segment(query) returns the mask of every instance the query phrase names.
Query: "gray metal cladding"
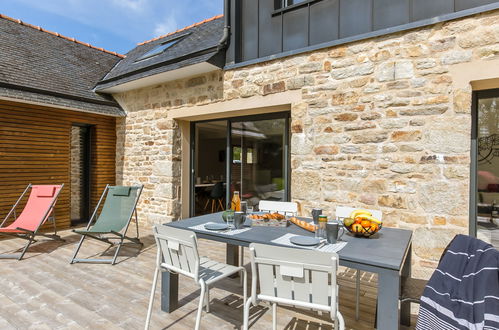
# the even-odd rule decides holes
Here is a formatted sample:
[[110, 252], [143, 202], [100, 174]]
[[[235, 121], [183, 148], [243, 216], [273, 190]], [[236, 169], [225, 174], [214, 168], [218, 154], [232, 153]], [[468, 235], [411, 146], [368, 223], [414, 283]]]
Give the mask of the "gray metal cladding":
[[271, 14], [274, 10], [274, 0], [258, 0], [252, 2], [259, 7], [258, 27], [259, 29], [259, 57], [275, 54], [282, 51], [282, 15], [272, 16]]
[[[431, 24], [431, 19], [469, 9], [476, 8], [473, 13], [482, 11], [478, 7], [499, 2], [491, 0], [314, 0], [302, 1], [285, 8], [279, 8], [281, 0], [232, 0], [232, 7], [236, 14], [231, 17], [232, 22], [234, 41], [230, 46], [229, 53], [236, 54], [235, 58], [227, 57], [227, 64], [249, 61], [282, 53], [296, 53], [303, 49], [316, 45], [337, 41], [341, 44], [341, 39], [367, 36], [378, 31], [389, 28], [397, 28], [402, 29], [407, 23], [419, 22], [423, 25]], [[471, 14], [464, 12], [463, 16]], [[390, 33], [391, 29], [385, 32]]]
[[339, 39], [339, 25], [337, 19], [332, 19], [330, 18], [339, 16], [340, 1], [336, 0], [337, 1], [322, 1], [315, 3], [310, 6], [310, 36], [309, 45], [317, 44], [329, 41]]
[[[372, 0], [348, 0], [346, 1], [341, 1], [340, 12], [340, 22], [339, 26], [340, 38], [343, 38], [360, 34], [370, 32], [372, 29]], [[350, 18], [355, 17], [355, 20]]]

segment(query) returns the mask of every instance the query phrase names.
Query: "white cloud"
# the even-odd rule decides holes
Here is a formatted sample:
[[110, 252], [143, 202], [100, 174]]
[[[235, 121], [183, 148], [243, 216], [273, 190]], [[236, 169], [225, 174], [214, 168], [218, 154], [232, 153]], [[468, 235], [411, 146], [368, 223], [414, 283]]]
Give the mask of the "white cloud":
[[178, 26], [178, 23], [174, 15], [172, 14], [171, 14], [163, 21], [155, 24], [153, 34], [154, 37], [166, 34], [173, 31], [177, 30]]
[[148, 0], [112, 0], [113, 4], [135, 11], [141, 11], [145, 9], [147, 5]]

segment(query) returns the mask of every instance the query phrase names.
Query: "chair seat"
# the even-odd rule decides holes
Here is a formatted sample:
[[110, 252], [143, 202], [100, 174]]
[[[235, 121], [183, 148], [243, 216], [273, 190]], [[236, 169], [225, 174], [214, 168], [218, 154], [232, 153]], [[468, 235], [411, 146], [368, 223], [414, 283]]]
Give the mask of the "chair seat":
[[403, 281], [402, 286], [401, 300], [408, 299], [410, 299], [419, 300], [423, 293], [425, 287], [428, 281], [427, 280], [412, 278], [407, 278]]
[[221, 279], [225, 278], [238, 272], [242, 270], [242, 267], [238, 267], [215, 261], [205, 257], [200, 257], [199, 279], [203, 279], [207, 285], [209, 285]]
[[0, 232], [9, 233], [24, 233], [26, 232], [18, 229], [12, 228], [5, 227], [7, 228], [0, 228]]
[[242, 267], [238, 267], [215, 261], [205, 257], [200, 257], [200, 264], [199, 277], [204, 280], [207, 285], [209, 285], [223, 278], [227, 277], [236, 273], [242, 270]]
[[85, 234], [110, 234], [114, 232], [110, 231], [99, 231], [90, 229], [88, 230], [82, 229], [80, 230], [73, 230], [73, 232], [84, 235]]

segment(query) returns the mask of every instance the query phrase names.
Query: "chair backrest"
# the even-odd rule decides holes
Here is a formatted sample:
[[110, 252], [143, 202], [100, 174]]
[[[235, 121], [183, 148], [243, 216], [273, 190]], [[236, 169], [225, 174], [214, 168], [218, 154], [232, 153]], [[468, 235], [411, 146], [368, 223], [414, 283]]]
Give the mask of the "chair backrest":
[[213, 187], [210, 194], [210, 197], [214, 199], [219, 199], [223, 197], [224, 197], [224, 191], [223, 182], [217, 182]]
[[[119, 232], [128, 225], [135, 209], [143, 186], [108, 186], [107, 193], [104, 204], [95, 224], [92, 228], [93, 231], [107, 232], [112, 231]], [[106, 195], [106, 190], [102, 193]]]
[[22, 212], [17, 218], [9, 227], [14, 228], [18, 227], [32, 231], [36, 231], [49, 217], [52, 212], [60, 192], [64, 185], [33, 185], [27, 202]]
[[282, 214], [296, 215], [298, 208], [298, 207], [297, 203], [293, 202], [270, 201], [265, 200], [261, 200], [258, 207], [260, 211], [267, 212], [278, 212]]
[[[352, 211], [360, 209], [361, 208], [356, 208], [344, 206], [337, 206], [336, 209], [336, 217], [341, 218], [348, 218], [350, 215]], [[380, 220], [382, 220], [382, 211], [378, 210], [376, 210], [364, 209], [372, 213], [372, 216]]]
[[[252, 297], [256, 305], [256, 299], [325, 311], [330, 311], [332, 320], [336, 317], [338, 292], [336, 280], [336, 275], [339, 264], [339, 259], [336, 253], [330, 253], [299, 249], [266, 245], [253, 243], [250, 247], [252, 274]], [[260, 294], [256, 295], [257, 278], [260, 289]]]
[[197, 282], [199, 273], [199, 267], [200, 261], [197, 246], [197, 241], [196, 234], [192, 231], [180, 229], [162, 225], [157, 225], [153, 227], [153, 232], [156, 240], [158, 251], [157, 266], [161, 265], [170, 270], [191, 277]]

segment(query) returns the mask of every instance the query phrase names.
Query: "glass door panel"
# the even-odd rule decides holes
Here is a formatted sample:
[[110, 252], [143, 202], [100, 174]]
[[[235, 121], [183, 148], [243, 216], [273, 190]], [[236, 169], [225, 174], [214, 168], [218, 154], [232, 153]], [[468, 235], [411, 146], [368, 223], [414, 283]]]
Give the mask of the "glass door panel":
[[287, 199], [286, 178], [287, 155], [285, 151], [286, 141], [287, 118], [277, 118], [273, 119], [251, 120], [238, 121], [234, 119], [231, 123], [231, 174], [230, 197], [235, 190], [240, 192], [241, 200], [247, 201], [249, 206], [257, 207], [259, 200], [268, 200], [283, 201]]
[[194, 204], [191, 216], [195, 216], [215, 212], [225, 209], [226, 198], [226, 157], [227, 135], [227, 120], [215, 121], [196, 123], [194, 125], [193, 179], [194, 183], [192, 188]]
[[495, 247], [499, 247], [499, 90], [491, 91], [478, 92], [476, 102], [476, 147], [477, 151], [476, 155], [476, 188], [477, 214], [476, 221], [477, 237], [488, 242], [492, 243]]

